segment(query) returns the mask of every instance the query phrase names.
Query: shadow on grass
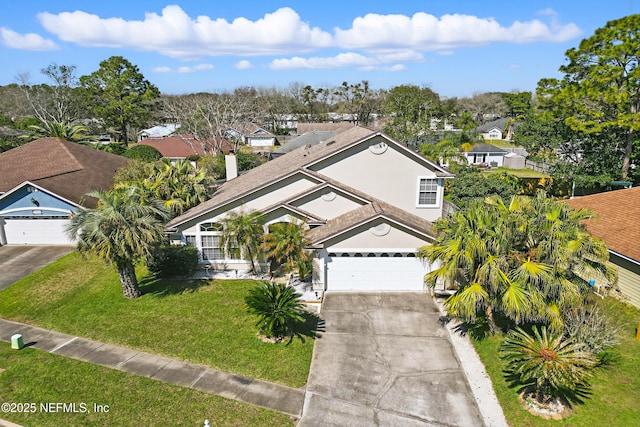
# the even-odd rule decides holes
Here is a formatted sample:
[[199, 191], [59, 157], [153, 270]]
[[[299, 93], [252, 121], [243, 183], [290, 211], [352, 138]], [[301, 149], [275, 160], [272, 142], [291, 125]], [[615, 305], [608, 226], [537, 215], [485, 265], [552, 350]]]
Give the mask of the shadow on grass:
[[186, 293], [195, 292], [200, 288], [211, 284], [211, 280], [193, 279], [184, 279], [180, 278], [172, 279], [158, 278], [149, 274], [139, 281], [140, 288], [143, 294], [152, 294], [161, 297]]

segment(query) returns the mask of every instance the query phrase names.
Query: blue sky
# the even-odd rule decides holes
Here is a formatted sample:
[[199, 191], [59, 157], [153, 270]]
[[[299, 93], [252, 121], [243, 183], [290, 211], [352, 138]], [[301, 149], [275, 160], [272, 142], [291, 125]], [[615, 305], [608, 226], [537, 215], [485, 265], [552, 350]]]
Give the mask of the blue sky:
[[373, 88], [388, 88], [402, 84], [426, 85], [444, 97], [460, 97], [488, 91], [533, 91], [541, 77], [559, 77], [558, 69], [565, 61], [564, 53], [611, 20], [640, 12], [640, 4], [633, 0], [588, 1], [583, 0], [511, 1], [486, 0], [410, 1], [406, 0], [278, 1], [120, 0], [98, 1], [64, 0], [30, 0], [24, 1], [0, 0], [0, 85], [15, 83], [17, 74], [29, 73], [31, 83], [44, 82], [39, 70], [53, 63], [76, 66], [80, 76], [97, 70], [101, 61], [118, 54], [139, 67], [141, 72], [164, 93], [171, 94], [229, 90], [242, 86], [287, 88], [293, 82], [325, 87], [368, 80]]

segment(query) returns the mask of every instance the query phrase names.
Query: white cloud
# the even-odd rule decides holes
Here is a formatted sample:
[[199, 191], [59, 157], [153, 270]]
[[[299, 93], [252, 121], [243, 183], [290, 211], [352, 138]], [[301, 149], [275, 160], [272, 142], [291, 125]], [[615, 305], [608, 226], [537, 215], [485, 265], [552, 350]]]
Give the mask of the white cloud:
[[370, 14], [354, 19], [351, 29], [344, 30], [339, 28], [335, 29], [335, 41], [338, 46], [351, 49], [364, 49], [372, 52], [378, 49], [407, 48], [425, 51], [447, 50], [458, 47], [470, 47], [497, 42], [511, 42], [518, 43], [552, 41], [564, 41], [577, 37], [581, 32], [575, 24], [560, 25], [553, 17], [550, 26], [538, 20], [523, 22], [517, 21], [507, 28], [492, 18], [480, 18], [475, 16], [458, 14], [444, 15], [439, 18], [423, 12], [419, 12], [410, 17], [403, 15], [388, 15]]
[[287, 7], [281, 8], [255, 21], [240, 17], [229, 22], [222, 18], [212, 19], [206, 15], [192, 19], [176, 4], [164, 8], [161, 14], [146, 13], [143, 21], [128, 21], [121, 18], [104, 18], [81, 11], [56, 13], [39, 13], [38, 18], [46, 30], [56, 35], [63, 40], [85, 46], [112, 47], [158, 52], [174, 58], [191, 59], [203, 56], [230, 55], [269, 55], [296, 52], [307, 52], [330, 45], [332, 40], [331, 35], [316, 27], [312, 27], [301, 21], [300, 16], [292, 9]]
[[183, 66], [179, 67], [175, 70], [167, 66], [162, 66], [156, 67], [152, 70], [157, 73], [191, 73], [199, 71], [204, 71], [214, 69], [214, 66], [210, 64], [199, 64], [194, 66]]
[[402, 64], [396, 64], [389, 68], [389, 71], [395, 72], [402, 71], [406, 70], [406, 67]]
[[249, 60], [241, 60], [235, 64], [235, 68], [241, 70], [253, 69], [254, 67]]
[[333, 57], [317, 57], [305, 58], [299, 57], [275, 59], [270, 63], [270, 68], [275, 69], [298, 69], [302, 68], [313, 69], [338, 68], [345, 67], [363, 67], [376, 65], [379, 61], [371, 57], [367, 57], [357, 53], [350, 52], [339, 54]]
[[0, 41], [5, 46], [14, 49], [38, 51], [49, 51], [58, 49], [58, 46], [52, 40], [46, 39], [39, 35], [34, 33], [20, 34], [7, 28], [0, 27]]

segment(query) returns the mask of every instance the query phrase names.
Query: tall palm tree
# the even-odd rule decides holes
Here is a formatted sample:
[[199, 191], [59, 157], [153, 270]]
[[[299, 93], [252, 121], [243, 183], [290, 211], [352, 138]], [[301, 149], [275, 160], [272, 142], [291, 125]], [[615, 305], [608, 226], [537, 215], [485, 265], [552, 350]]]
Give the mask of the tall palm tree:
[[78, 240], [77, 248], [80, 253], [91, 253], [108, 262], [115, 264], [122, 285], [124, 297], [137, 299], [141, 294], [135, 273], [134, 265], [136, 260], [150, 255], [150, 249], [164, 239], [164, 223], [169, 217], [161, 202], [148, 199], [144, 193], [136, 186], [118, 188], [107, 192], [94, 190], [86, 195], [98, 200], [96, 209], [81, 209], [72, 216], [68, 234]]
[[434, 245], [420, 248], [419, 256], [432, 262], [440, 262], [439, 267], [427, 274], [424, 281], [431, 286], [441, 282], [460, 289], [446, 301], [447, 310], [453, 315], [473, 323], [481, 312], [491, 330], [495, 330], [494, 311], [500, 311], [516, 323], [537, 322], [548, 324], [555, 331], [563, 327], [562, 310], [581, 302], [588, 287], [588, 280], [595, 275], [611, 280], [614, 276], [613, 270], [607, 266], [608, 255], [604, 241], [590, 237], [581, 221], [592, 216], [587, 210], [575, 211], [567, 205], [548, 198], [542, 191], [534, 198], [514, 196], [507, 205], [499, 196], [472, 203], [468, 209], [454, 213], [450, 219], [439, 222], [436, 227], [441, 233]]
[[259, 253], [260, 243], [263, 235], [264, 217], [257, 211], [246, 212], [243, 210], [229, 212], [221, 221], [223, 225], [223, 232], [221, 240], [221, 244], [226, 254], [231, 254], [239, 249], [245, 258], [251, 262], [252, 271], [256, 272], [255, 261]]
[[[269, 230], [269, 233], [264, 236], [264, 240], [261, 246], [266, 252], [266, 257], [284, 265], [287, 271], [292, 271], [299, 267], [304, 263], [309, 261], [310, 257], [306, 249], [309, 242], [305, 234], [304, 223], [299, 223], [288, 222], [286, 223], [277, 223], [272, 225]], [[298, 272], [302, 275], [301, 271]]]

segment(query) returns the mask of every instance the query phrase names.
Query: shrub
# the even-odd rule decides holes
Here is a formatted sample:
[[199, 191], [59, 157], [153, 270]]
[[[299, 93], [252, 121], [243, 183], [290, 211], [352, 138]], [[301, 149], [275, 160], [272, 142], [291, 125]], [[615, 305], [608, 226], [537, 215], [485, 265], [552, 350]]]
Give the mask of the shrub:
[[597, 305], [593, 304], [585, 306], [580, 306], [564, 314], [565, 322], [565, 337], [571, 337], [577, 342], [584, 344], [586, 350], [595, 355], [602, 356], [606, 350], [613, 347], [618, 344], [620, 335], [619, 326], [613, 323]]
[[541, 332], [533, 326], [533, 336], [518, 327], [510, 332], [505, 339], [500, 349], [502, 356], [507, 362], [506, 370], [526, 389], [532, 390], [538, 403], [543, 404], [566, 393], [570, 390], [577, 390], [585, 386], [597, 361], [593, 355], [584, 349], [584, 345], [576, 342], [571, 338], [565, 338], [562, 334], [549, 331], [543, 325]]
[[304, 307], [300, 300], [301, 295], [296, 293], [295, 289], [284, 284], [280, 284], [271, 282], [263, 282], [251, 290], [245, 298], [245, 302], [247, 307], [247, 312], [257, 315], [259, 319], [256, 325], [259, 326], [259, 333], [267, 337], [281, 339], [292, 332], [292, 327], [295, 323], [304, 321]]
[[194, 246], [186, 245], [162, 245], [155, 248], [152, 252], [151, 256], [147, 261], [148, 270], [152, 273], [164, 278], [184, 276], [190, 276], [195, 272], [198, 266], [199, 258], [199, 252]]
[[154, 162], [162, 158], [162, 154], [158, 150], [153, 147], [145, 145], [135, 145], [124, 152], [123, 156], [132, 159], [140, 160], [150, 162]]

